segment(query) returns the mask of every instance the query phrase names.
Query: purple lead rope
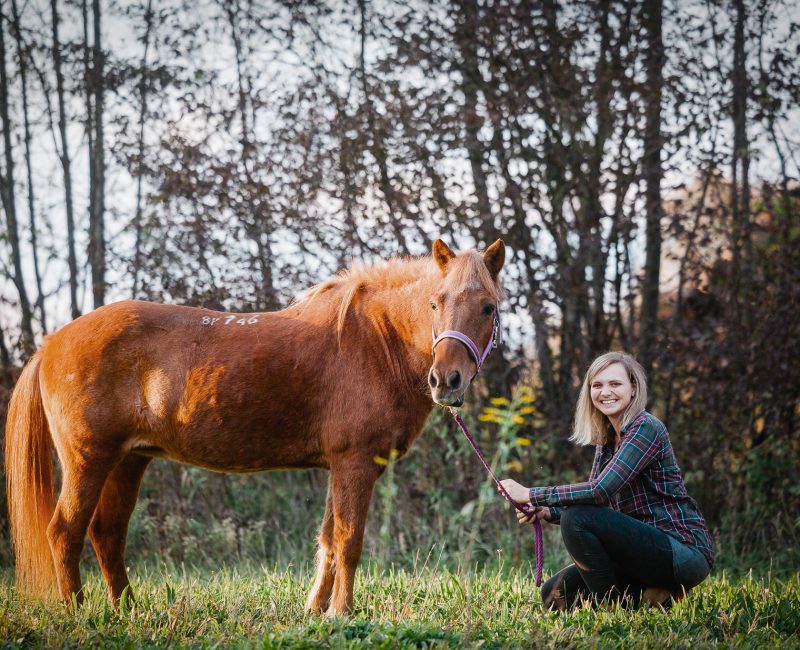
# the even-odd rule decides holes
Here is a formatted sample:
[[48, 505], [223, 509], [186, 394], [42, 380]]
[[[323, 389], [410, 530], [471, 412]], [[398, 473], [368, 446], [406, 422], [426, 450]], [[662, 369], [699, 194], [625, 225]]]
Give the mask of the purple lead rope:
[[[499, 317], [496, 305], [493, 311], [492, 333], [487, 344], [482, 353], [469, 336], [454, 330], [446, 330], [437, 336], [433, 323], [431, 324], [432, 344], [432, 355], [434, 354], [437, 344], [446, 338], [451, 338], [457, 340], [466, 346], [476, 363], [475, 377], [479, 373], [484, 362], [490, 353], [500, 342], [501, 332]], [[495, 475], [473, 437], [469, 432], [465, 424], [455, 409], [450, 408], [451, 413], [470, 444], [505, 499], [517, 510], [527, 515], [533, 514], [535, 510], [514, 500], [500, 482]], [[536, 586], [540, 586], [543, 568], [543, 551], [542, 528], [540, 520], [535, 516], [533, 522], [535, 537], [536, 571], [535, 578]]]
[[[520, 503], [512, 498], [497, 478], [492, 469], [486, 460], [475, 440], [468, 430], [464, 422], [456, 410], [451, 408], [450, 410], [451, 414], [489, 474], [496, 484], [503, 497], [517, 510], [527, 515], [532, 514], [532, 510], [528, 505]], [[535, 517], [533, 523], [534, 531], [536, 564], [535, 583], [537, 587], [541, 585], [544, 553], [543, 548], [542, 530], [541, 521]]]

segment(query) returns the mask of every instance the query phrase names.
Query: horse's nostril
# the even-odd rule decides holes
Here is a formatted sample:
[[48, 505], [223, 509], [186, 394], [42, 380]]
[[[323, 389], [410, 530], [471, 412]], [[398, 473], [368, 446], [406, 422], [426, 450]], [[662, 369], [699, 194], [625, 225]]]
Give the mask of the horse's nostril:
[[459, 371], [454, 371], [449, 377], [448, 381], [448, 385], [451, 390], [455, 390], [459, 388], [461, 383], [461, 377]]
[[438, 384], [438, 382], [434, 371], [432, 369], [429, 374], [429, 383], [432, 388], [436, 388]]

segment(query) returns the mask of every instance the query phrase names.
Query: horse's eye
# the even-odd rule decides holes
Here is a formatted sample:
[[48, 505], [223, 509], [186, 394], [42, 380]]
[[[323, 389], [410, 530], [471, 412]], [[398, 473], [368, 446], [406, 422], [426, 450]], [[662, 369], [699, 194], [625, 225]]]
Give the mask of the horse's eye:
[[435, 302], [431, 302], [430, 305], [432, 310], [435, 311], [437, 310], [437, 306]]
[[482, 309], [482, 314], [485, 315], [492, 315], [494, 308], [492, 305], [485, 305]]

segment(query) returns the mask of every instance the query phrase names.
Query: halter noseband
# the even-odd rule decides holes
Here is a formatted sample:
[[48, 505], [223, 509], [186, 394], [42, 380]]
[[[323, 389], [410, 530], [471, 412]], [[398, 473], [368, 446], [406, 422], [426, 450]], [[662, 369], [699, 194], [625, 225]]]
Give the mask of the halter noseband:
[[438, 343], [447, 338], [455, 339], [465, 345], [475, 361], [477, 366], [475, 376], [479, 373], [484, 362], [493, 348], [497, 348], [501, 340], [500, 327], [500, 323], [497, 309], [493, 307], [493, 319], [492, 334], [487, 344], [482, 353], [470, 337], [460, 332], [453, 330], [447, 330], [436, 336], [433, 322], [431, 328], [433, 342], [432, 347], [432, 354]]

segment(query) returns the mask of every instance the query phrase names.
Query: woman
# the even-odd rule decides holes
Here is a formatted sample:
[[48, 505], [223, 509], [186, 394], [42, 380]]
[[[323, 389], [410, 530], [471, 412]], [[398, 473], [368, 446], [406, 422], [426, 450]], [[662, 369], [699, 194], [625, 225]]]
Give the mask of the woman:
[[545, 607], [564, 610], [581, 601], [624, 600], [636, 606], [641, 600], [668, 605], [670, 594], [679, 599], [685, 591], [698, 584], [710, 573], [714, 558], [714, 546], [706, 524], [693, 499], [687, 494], [665, 426], [644, 409], [647, 399], [646, 379], [641, 365], [630, 355], [611, 351], [598, 357], [590, 366], [580, 391], [572, 440], [581, 445], [595, 444], [595, 457], [588, 482], [552, 487], [525, 487], [509, 478], [501, 482], [513, 499], [536, 506], [533, 515], [517, 514], [521, 524], [532, 521], [533, 516], [560, 525], [563, 540], [574, 563], [558, 572], [541, 587]]

